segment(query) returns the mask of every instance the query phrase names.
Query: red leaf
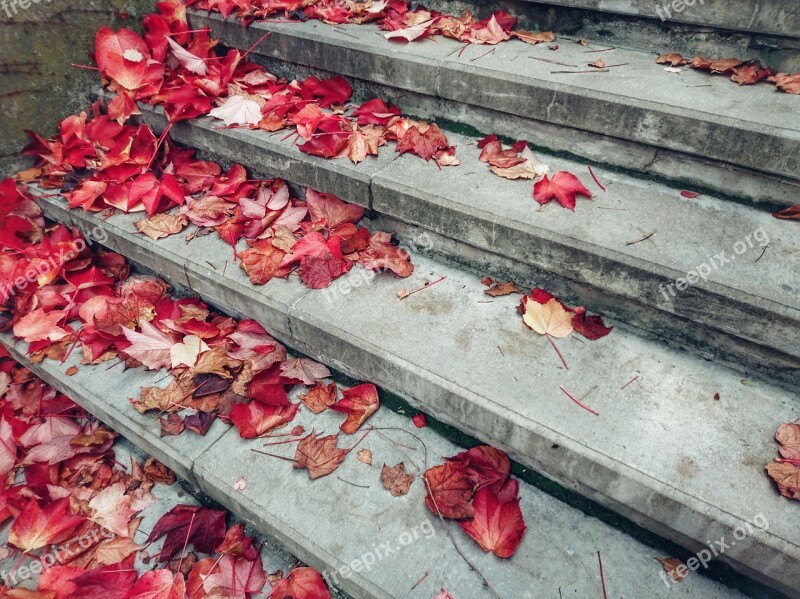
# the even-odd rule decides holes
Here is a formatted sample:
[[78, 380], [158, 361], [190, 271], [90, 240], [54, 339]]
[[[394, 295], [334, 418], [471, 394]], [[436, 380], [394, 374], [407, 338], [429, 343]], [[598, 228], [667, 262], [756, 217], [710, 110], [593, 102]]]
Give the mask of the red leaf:
[[79, 590], [74, 596], [78, 596], [82, 599], [124, 599], [136, 580], [137, 573], [133, 566], [134, 556], [132, 555], [124, 561], [89, 571], [71, 580]]
[[275, 428], [291, 422], [295, 417], [300, 404], [292, 404], [281, 406], [266, 405], [258, 401], [254, 401], [247, 404], [237, 404], [230, 410], [229, 417], [232, 423], [237, 427], [241, 438], [255, 438], [265, 435]]
[[585, 188], [576, 176], [566, 171], [560, 171], [554, 175], [550, 180], [546, 174], [534, 186], [533, 198], [540, 204], [545, 205], [555, 198], [558, 203], [569, 210], [574, 210], [576, 203], [576, 196], [581, 195], [591, 198], [593, 193]]
[[174, 575], [170, 570], [164, 569], [145, 572], [125, 597], [125, 599], [184, 599], [185, 595], [185, 584], [183, 574]]
[[298, 274], [300, 278], [306, 285], [309, 289], [323, 289], [329, 287], [333, 280], [340, 276], [343, 272], [344, 264], [342, 259], [337, 257], [330, 253], [320, 256], [311, 256], [305, 259], [303, 264], [298, 270]]
[[508, 478], [510, 469], [510, 461], [506, 453], [493, 447], [484, 445], [474, 447], [468, 451], [459, 454], [449, 459], [455, 462], [463, 463], [466, 467], [467, 476], [476, 489], [488, 486], [495, 492], [499, 492]]
[[225, 522], [226, 512], [221, 510], [214, 510], [196, 506], [178, 505], [161, 517], [152, 530], [147, 540], [148, 544], [166, 535], [159, 557], [159, 561], [166, 562], [173, 558], [182, 548], [187, 541], [193, 544], [196, 550], [205, 553], [212, 553], [224, 538], [226, 530]]
[[796, 205], [787, 208], [772, 215], [776, 218], [787, 220], [800, 220], [800, 205]]
[[331, 599], [330, 593], [326, 587], [322, 577], [317, 571], [309, 567], [298, 567], [291, 571], [288, 577], [277, 584], [269, 595], [269, 599]]
[[696, 192], [688, 191], [681, 191], [680, 195], [684, 198], [689, 199], [693, 199], [698, 197], [702, 195], [702, 194]]
[[376, 387], [368, 382], [343, 391], [343, 397], [337, 402], [331, 406], [332, 411], [347, 412], [347, 419], [339, 428], [346, 434], [352, 434], [356, 432], [367, 418], [379, 409], [379, 400]]
[[438, 126], [434, 124], [430, 124], [425, 131], [425, 133], [421, 133], [417, 126], [413, 126], [397, 141], [397, 152], [401, 154], [408, 152], [416, 154], [427, 161], [439, 150], [447, 148], [449, 144], [446, 137], [441, 131]]
[[576, 332], [591, 340], [597, 340], [609, 334], [613, 329], [613, 327], [606, 327], [601, 316], [596, 315], [590, 316], [586, 315], [585, 310], [582, 312], [576, 308], [572, 321], [573, 326]]
[[426, 471], [424, 475], [426, 483], [426, 495], [425, 502], [428, 508], [435, 514], [439, 513], [444, 517], [458, 520], [472, 518], [475, 512], [469, 502], [473, 492], [473, 485], [469, 480], [465, 463], [448, 461], [445, 464], [433, 467]]
[[61, 498], [41, 508], [36, 500], [31, 499], [23, 506], [18, 517], [14, 520], [10, 532], [8, 542], [26, 552], [65, 540], [86, 519], [69, 514], [69, 508], [70, 502], [68, 498]]
[[412, 419], [414, 425], [418, 428], [423, 428], [427, 426], [427, 422], [424, 414], [416, 414]]
[[508, 558], [512, 556], [521, 542], [526, 528], [519, 505], [519, 498], [503, 501], [488, 487], [484, 487], [477, 492], [473, 501], [475, 516], [472, 520], [459, 522], [462, 529], [480, 545], [484, 551], [489, 551], [502, 558]]
[[362, 217], [364, 213], [364, 208], [353, 204], [346, 203], [337, 197], [331, 194], [316, 192], [308, 188], [306, 194], [306, 200], [311, 218], [312, 222], [322, 222], [327, 229], [334, 229], [343, 223], [357, 223]]

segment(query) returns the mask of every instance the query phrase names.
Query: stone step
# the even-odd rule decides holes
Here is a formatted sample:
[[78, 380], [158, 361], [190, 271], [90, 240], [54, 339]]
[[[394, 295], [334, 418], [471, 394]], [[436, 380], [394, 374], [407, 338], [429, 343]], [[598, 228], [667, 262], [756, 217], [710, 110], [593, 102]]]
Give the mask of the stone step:
[[[177, 437], [159, 438], [158, 419], [136, 413], [126, 399], [137, 396], [141, 386], [154, 383], [157, 374], [102, 365], [82, 366], [76, 351], [63, 365], [51, 360], [33, 364], [25, 357], [26, 345], [2, 333], [0, 341], [22, 363], [114, 429], [129, 431], [131, 441], [158, 459], [179, 466], [181, 472], [190, 476], [191, 483], [252, 527], [322, 573], [331, 584], [356, 599], [429, 598], [445, 587], [458, 599], [476, 599], [492, 596], [455, 550], [444, 524], [425, 508], [423, 484], [415, 479], [409, 494], [395, 499], [380, 485], [380, 466], [404, 461], [408, 468], [431, 466], [463, 450], [428, 428], [416, 430], [408, 418], [383, 408], [370, 418], [369, 424], [384, 431], [370, 434], [359, 447], [371, 449], [373, 463], [371, 467], [351, 457], [333, 475], [313, 481], [284, 461], [255, 453], [254, 449], [291, 457], [294, 446], [278, 445], [263, 449], [263, 440], [241, 440], [236, 430], [216, 421], [206, 438], [187, 433]], [[602, 596], [598, 554], [600, 550], [607, 596], [670, 598], [675, 591], [655, 558], [666, 556], [667, 547], [650, 547], [523, 482], [520, 486], [521, 508], [529, 529], [514, 557], [505, 561], [484, 553], [455, 526], [449, 528], [461, 551], [481, 572], [502, 599], [530, 599], [555, 596], [574, 597]], [[711, 599], [745, 599], [743, 593], [693, 573], [676, 589], [690, 596]], [[328, 412], [318, 416], [302, 408], [295, 422], [319, 433], [336, 433], [342, 416]], [[267, 564], [288, 565], [284, 552], [273, 550], [274, 556]], [[233, 485], [244, 477], [246, 488], [237, 491]], [[80, 368], [72, 377], [64, 373], [72, 365]], [[340, 444], [354, 443], [362, 434], [358, 433]], [[417, 440], [397, 430], [412, 430]], [[756, 536], [765, 534], [754, 527]]]
[[[244, 28], [237, 20], [226, 21], [218, 14], [192, 11], [192, 28], [211, 27], [215, 36], [228, 46], [250, 48], [267, 31], [273, 32], [250, 56], [279, 74], [289, 77], [333, 73], [351, 77], [357, 101], [377, 96], [393, 99], [407, 113], [464, 123], [482, 131], [530, 141], [534, 146], [653, 176], [755, 202], [789, 205], [796, 203], [800, 186], [800, 120], [794, 118], [800, 106], [797, 96], [779, 92], [770, 84], [739, 87], [726, 78], [690, 70], [679, 75], [663, 71], [652, 53], [621, 48], [599, 54], [566, 38], [555, 53], [545, 44], [534, 46], [515, 40], [496, 45], [489, 55], [485, 46], [467, 46], [450, 39], [425, 40], [406, 45], [384, 41], [377, 25], [349, 25], [332, 27], [314, 20], [303, 23], [255, 22]], [[600, 57], [608, 64], [625, 64], [605, 72], [569, 74], [562, 71], [594, 71], [586, 65]], [[590, 49], [606, 48], [600, 41]], [[555, 65], [552, 60], [577, 67]]]
[[[231, 248], [214, 235], [197, 237], [188, 245], [181, 234], [155, 242], [134, 233], [135, 215], [118, 214], [105, 219], [44, 201], [48, 217], [90, 231], [101, 225], [107, 246], [178, 285], [185, 285], [228, 314], [254, 317], [288, 345], [359, 380], [369, 380], [459, 430], [506, 450], [520, 463], [694, 552], [761, 514], [770, 524], [768, 532], [736, 541], [720, 559], [742, 573], [790, 594], [800, 587], [800, 530], [796, 516], [765, 474], [763, 467], [777, 455], [773, 436], [778, 425], [797, 418], [797, 396], [761, 380], [744, 380], [739, 373], [632, 333], [621, 325], [601, 341], [560, 340], [559, 346], [570, 369], [565, 370], [547, 340], [526, 329], [515, 311], [515, 297], [488, 298], [477, 277], [415, 253], [416, 274], [403, 281], [388, 275], [372, 277], [358, 266], [326, 291], [309, 291], [295, 276], [255, 288], [232, 259]], [[397, 293], [443, 277], [442, 282], [400, 301]], [[561, 386], [600, 413], [594, 416], [569, 400]], [[231, 457], [233, 451], [218, 442], [213, 450]], [[195, 473], [214, 461], [198, 460]], [[225, 486], [234, 472], [226, 465]], [[298, 547], [288, 549], [305, 559]]]
[[[355, 166], [347, 160], [329, 160], [303, 154], [286, 136], [242, 129], [224, 130], [215, 119], [204, 118], [178, 124], [171, 129], [172, 139], [231, 161], [241, 161], [263, 175], [278, 177], [336, 195], [417, 229], [439, 236], [433, 244], [437, 253], [470, 265], [481, 274], [515, 277], [519, 284], [532, 285], [554, 277], [570, 286], [557, 291], [575, 295], [578, 299], [682, 347], [693, 347], [706, 356], [752, 367], [759, 364], [779, 378], [796, 383], [800, 365], [800, 230], [759, 210], [710, 196], [687, 200], [676, 189], [613, 172], [594, 171], [606, 183], [607, 193], [594, 184], [585, 164], [540, 154], [553, 171], [566, 170], [577, 174], [595, 194], [595, 201], [580, 200], [575, 213], [553, 205], [540, 212], [531, 196], [532, 182], [510, 181], [496, 176], [479, 160], [475, 139], [449, 133], [450, 142], [457, 145], [461, 166], [441, 169], [412, 155], [398, 156], [389, 148]], [[151, 109], [144, 109], [144, 117], [159, 132], [167, 120]], [[707, 281], [696, 278], [698, 268], [707, 274]], [[497, 270], [500, 261], [509, 262], [508, 269]], [[630, 244], [654, 231], [652, 238]]]

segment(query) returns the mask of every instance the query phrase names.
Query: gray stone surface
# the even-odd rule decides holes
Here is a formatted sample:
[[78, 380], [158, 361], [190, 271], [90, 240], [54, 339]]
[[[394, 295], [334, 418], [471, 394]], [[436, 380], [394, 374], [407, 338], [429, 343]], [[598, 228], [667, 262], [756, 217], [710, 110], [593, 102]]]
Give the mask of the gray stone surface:
[[[160, 422], [153, 414], [141, 415], [131, 406], [129, 399], [138, 397], [142, 386], [164, 386], [168, 384], [163, 372], [146, 371], [142, 368], [127, 372], [121, 363], [109, 369], [109, 364], [86, 366], [80, 364], [82, 351], [75, 350], [63, 365], [51, 360], [31, 366], [26, 356], [27, 344], [21, 341], [14, 342], [11, 332], [0, 334], [0, 344], [6, 347], [16, 360], [32, 368], [39, 377], [69, 397], [114, 430], [120, 433], [145, 452], [157, 458], [184, 479], [191, 480], [191, 468], [195, 459], [223, 435], [227, 428], [220, 422], [215, 422], [205, 437], [190, 435], [160, 437]], [[74, 376], [65, 375], [66, 370], [75, 365], [79, 370]]]
[[[313, 22], [292, 24], [256, 23], [245, 29], [235, 22], [224, 23], [219, 14], [206, 17], [194, 16], [196, 25], [209, 23], [226, 44], [243, 47], [266, 30], [276, 32], [258, 48], [262, 55], [431, 95], [434, 81], [438, 97], [617, 138], [670, 149], [796, 180], [800, 150], [800, 124], [794, 117], [798, 109], [796, 96], [777, 92], [771, 84], [739, 87], [726, 79], [688, 70], [680, 75], [665, 72], [649, 52], [619, 49], [599, 55], [587, 53], [586, 47], [563, 40], [557, 52], [550, 52], [545, 44], [534, 47], [516, 40], [497, 45], [489, 55], [484, 47], [474, 46], [461, 53], [463, 45], [448, 39], [409, 45], [376, 43], [379, 30], [375, 25], [351, 25], [332, 28]], [[626, 64], [604, 73], [563, 74], [552, 71], [591, 70], [586, 65], [601, 55], [608, 64]], [[577, 67], [565, 67], [531, 59], [535, 57], [560, 61]]]
[[[449, 140], [457, 146], [461, 166], [441, 169], [414, 156], [397, 156], [391, 147], [384, 148], [379, 164], [367, 172], [354, 167], [318, 190], [340, 194], [343, 199], [368, 206], [386, 215], [486, 251], [600, 290], [612, 298], [624, 298], [636, 306], [619, 312], [621, 317], [646, 305], [652, 318], [634, 324], [663, 336], [663, 313], [725, 332], [736, 340], [759, 345], [776, 354], [763, 359], [791, 377], [800, 360], [800, 268], [800, 230], [757, 209], [707, 196], [689, 200], [682, 198], [678, 189], [595, 168], [609, 190], [604, 192], [593, 182], [584, 164], [540, 154], [540, 158], [551, 166], [551, 174], [563, 168], [578, 175], [596, 196], [592, 202], [581, 198], [574, 213], [554, 205], [539, 211], [531, 196], [531, 181], [509, 181], [493, 174], [479, 159], [474, 139], [450, 133]], [[202, 127], [187, 123], [180, 126], [178, 139], [230, 160], [242, 160], [257, 171], [281, 144], [263, 136], [252, 144], [233, 137], [230, 130], [213, 129], [205, 120]], [[295, 160], [277, 173], [296, 183], [325, 180], [336, 169], [347, 169], [346, 162], [316, 159], [299, 153]], [[705, 264], [711, 270], [707, 281], [700, 280], [680, 292], [674, 282]], [[76, 218], [69, 210], [56, 209], [55, 220]], [[651, 239], [626, 245], [655, 230]], [[745, 253], [736, 256], [735, 244], [745, 244]], [[181, 246], [182, 240], [167, 240], [169, 248]], [[718, 264], [720, 252], [725, 252], [726, 264]], [[129, 224], [137, 217], [116, 217]], [[217, 286], [208, 293], [224, 293]], [[747, 353], [745, 347], [729, 353]]]
[[[456, 553], [444, 524], [424, 507], [424, 489], [418, 477], [407, 496], [394, 498], [380, 485], [380, 466], [404, 461], [409, 471], [415, 474], [462, 450], [428, 429], [417, 430], [408, 419], [383, 408], [368, 423], [382, 431], [372, 431], [357, 447], [371, 450], [373, 463], [370, 467], [350, 455], [334, 474], [312, 482], [304, 471], [295, 471], [287, 461], [253, 452], [257, 450], [292, 457], [295, 444], [264, 446], [265, 440], [241, 440], [233, 428], [200, 453], [192, 453], [194, 482], [204, 491], [237, 516], [305, 562], [324, 572], [330, 582], [357, 599], [389, 599], [406, 596], [428, 598], [444, 587], [460, 599], [476, 599], [488, 596], [478, 577]], [[452, 523], [448, 525], [458, 547], [480, 570], [502, 599], [530, 599], [555, 595], [560, 588], [564, 596], [589, 597], [601, 592], [597, 554], [600, 550], [609, 596], [668, 598], [677, 593], [713, 599], [743, 599], [743, 594], [694, 574], [675, 588], [664, 580], [656, 557], [665, 557], [664, 551], [643, 544], [524, 483], [520, 487], [521, 508], [529, 530], [512, 559], [501, 560], [483, 552]], [[330, 412], [315, 416], [302, 407], [295, 423], [323, 435], [337, 432], [343, 416]], [[269, 544], [264, 551], [266, 570], [290, 569], [294, 562], [288, 554]], [[66, 376], [61, 389], [80, 403], [97, 407], [82, 397], [88, 386]], [[140, 369], [117, 374], [121, 384], [132, 388], [143, 382]], [[155, 448], [154, 457], [164, 459], [154, 431], [148, 431], [135, 440]], [[165, 512], [178, 500], [170, 489], [159, 495]], [[53, 362], [29, 365], [37, 374], [51, 376]], [[342, 570], [356, 560], [375, 563], [359, 572]], [[340, 439], [340, 447], [353, 447], [365, 431]], [[95, 385], [107, 385], [96, 369], [85, 369]], [[142, 526], [147, 532], [161, 512], [154, 509]], [[235, 490], [233, 486], [244, 477], [245, 489]], [[198, 439], [185, 433], [181, 436], [196, 443]], [[108, 424], [113, 427], [121, 422], [115, 418]], [[397, 429], [413, 432], [416, 438]]]
[[[654, 3], [641, 0], [532, 0], [538, 4], [562, 6], [608, 12], [650, 19], [661, 19], [662, 14], [665, 20], [721, 28], [766, 33], [791, 37], [800, 37], [800, 6], [790, 1], [780, 0], [741, 0], [735, 3], [728, 0], [698, 0], [683, 3], [681, 12], [672, 9], [673, 2], [664, 0]], [[669, 6], [670, 12], [664, 11], [663, 6]], [[656, 12], [656, 7], [661, 7], [661, 13]]]
[[[604, 193], [593, 181], [584, 164], [542, 156], [553, 172], [564, 170], [575, 173], [594, 194], [594, 200], [579, 199], [574, 213], [554, 204], [540, 210], [532, 198], [531, 181], [510, 181], [493, 175], [479, 159], [473, 139], [450, 134], [450, 141], [459, 147], [461, 166], [439, 172], [435, 165], [405, 155], [376, 175], [373, 184], [373, 208], [378, 212], [565, 277], [728, 332], [794, 356], [800, 356], [800, 231], [767, 214], [738, 204], [705, 196], [690, 200], [682, 198], [677, 190], [612, 173], [596, 172], [608, 190]], [[708, 279], [679, 292], [674, 281], [707, 264]], [[710, 262], [723, 251], [730, 262], [714, 266], [724, 258]], [[653, 231], [651, 239], [626, 245]], [[428, 181], [424, 188], [417, 185], [420, 180]]]
[[[738, 526], [762, 512], [771, 525], [767, 534], [747, 537], [725, 553], [723, 559], [739, 571], [785, 590], [799, 585], [800, 528], [785, 499], [780, 497], [762, 469], [777, 455], [773, 436], [778, 424], [797, 418], [796, 395], [760, 381], [744, 381], [738, 373], [634, 335], [619, 325], [611, 335], [594, 343], [571, 337], [557, 342], [571, 369], [565, 370], [547, 340], [527, 330], [515, 312], [516, 299], [486, 297], [476, 277], [415, 254], [416, 273], [407, 281], [381, 275], [368, 285], [359, 266], [348, 275], [349, 290], [339, 280], [330, 291], [307, 292], [295, 276], [283, 282], [296, 298], [285, 315], [261, 308], [252, 294], [241, 293], [243, 286], [221, 283], [216, 273], [198, 268], [206, 259], [217, 260], [225, 244], [209, 235], [208, 247], [184, 247], [181, 257], [161, 250], [162, 243], [137, 238], [137, 242], [150, 248], [151, 257], [140, 251], [144, 265], [155, 264], [160, 271], [180, 272], [171, 262], [187, 263], [197, 289], [204, 278], [209, 286], [230, 287], [216, 302], [229, 313], [256, 316], [269, 330], [289, 319], [289, 335], [273, 331], [288, 344], [359, 379], [371, 381], [407, 399], [413, 405], [466, 432], [509, 451], [520, 462], [692, 550], [731, 533]], [[442, 277], [447, 279], [401, 302], [398, 292]], [[560, 390], [561, 385], [600, 412], [598, 417], [581, 410]], [[120, 241], [117, 250], [129, 255], [128, 241]]]

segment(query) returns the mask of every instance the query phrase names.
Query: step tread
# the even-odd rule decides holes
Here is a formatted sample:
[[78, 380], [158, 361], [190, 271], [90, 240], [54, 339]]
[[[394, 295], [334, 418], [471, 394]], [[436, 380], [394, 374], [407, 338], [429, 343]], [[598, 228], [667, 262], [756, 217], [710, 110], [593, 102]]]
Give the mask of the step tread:
[[[800, 121], [791, 118], [798, 108], [798, 97], [776, 91], [773, 85], [737, 86], [726, 79], [691, 70], [678, 75], [665, 72], [652, 53], [626, 49], [590, 54], [584, 46], [563, 38], [558, 52], [549, 51], [547, 44], [533, 46], [514, 39], [487, 50], [482, 46], [466, 47], [457, 41], [445, 38], [401, 44], [379, 41], [380, 31], [376, 24], [330, 26], [314, 21], [299, 23], [254, 22], [246, 27], [235, 21], [225, 21], [220, 14], [190, 11], [195, 26], [209, 24], [217, 37], [230, 46], [248, 47], [267, 30], [274, 34], [255, 50], [257, 54], [499, 111], [705, 157], [796, 179], [800, 152]], [[555, 74], [551, 71], [591, 70], [586, 64], [602, 57], [608, 64], [628, 63], [607, 73]], [[530, 56], [579, 65], [576, 69], [533, 60]]]
[[[296, 472], [285, 462], [251, 452], [263, 442], [242, 440], [235, 429], [229, 429], [211, 445], [193, 435], [183, 435], [205, 448], [192, 459], [192, 472], [201, 489], [240, 517], [314, 567], [337, 577], [338, 587], [356, 597], [389, 599], [401, 595], [427, 572], [412, 596], [431, 597], [444, 586], [457, 598], [468, 599], [488, 596], [478, 580], [458, 557], [446, 532], [423, 505], [424, 491], [417, 479], [406, 497], [394, 498], [379, 483], [379, 465], [410, 460], [375, 432], [360, 445], [373, 451], [372, 468], [354, 459], [346, 460], [335, 475], [311, 481], [304, 472]], [[601, 551], [608, 592], [615, 596], [670, 598], [672, 589], [660, 578], [661, 567], [654, 559], [663, 555], [603, 523], [522, 482], [520, 490], [521, 505], [529, 530], [514, 558], [502, 561], [486, 554], [454, 528], [453, 533], [465, 555], [480, 568], [501, 596], [522, 599], [554, 595], [560, 587], [565, 595], [596, 596], [600, 586], [597, 550]], [[46, 376], [91, 411], [104, 413], [110, 427], [129, 428], [132, 408], [125, 413], [107, 410], [105, 403], [118, 393], [109, 393], [106, 366], [80, 366], [79, 375], [68, 377], [64, 370], [80, 361], [76, 355], [61, 365], [53, 361], [30, 365], [24, 358], [24, 346], [3, 333], [0, 340], [36, 372]], [[691, 576], [681, 583], [681, 591], [704, 597], [739, 599], [744, 595], [701, 576]], [[412, 429], [427, 447], [428, 465], [440, 464], [443, 458], [461, 450], [429, 429]], [[315, 416], [303, 408], [295, 422], [320, 433], [336, 433], [342, 416], [329, 412]], [[370, 571], [357, 572], [347, 579], [336, 570], [388, 544], [397, 551], [377, 561]], [[151, 380], [141, 369], [124, 371], [121, 365], [112, 370], [118, 389], [135, 389]], [[372, 426], [409, 429], [409, 419], [383, 408], [369, 420]], [[144, 441], [157, 448], [153, 455], [160, 460], [158, 432], [149, 429], [135, 442]], [[406, 445], [415, 442], [389, 430], [386, 435]], [[422, 451], [405, 450], [418, 465], [423, 464]], [[269, 452], [291, 455], [294, 449], [274, 445]], [[246, 488], [238, 492], [232, 487], [241, 476], [247, 480]], [[370, 488], [352, 487], [339, 479]], [[359, 433], [346, 440], [361, 438]]]
[[[263, 288], [253, 288], [234, 265], [222, 266], [231, 249], [213, 235], [194, 239], [189, 252], [181, 235], [154, 242], [132, 233], [135, 216], [118, 214], [105, 221], [106, 245], [181, 285], [188, 280], [192, 288], [225, 311], [257, 318], [293, 346], [356, 377], [373, 381], [455, 427], [508, 450], [516, 459], [694, 550], [707, 541], [728, 534], [743, 522], [762, 512], [772, 526], [764, 536], [738, 544], [724, 558], [743, 569], [751, 568], [789, 587], [800, 585], [800, 527], [786, 515], [786, 501], [777, 494], [763, 469], [777, 454], [773, 436], [778, 425], [796, 418], [797, 404], [793, 395], [762, 382], [743, 384], [740, 375], [715, 364], [637, 336], [620, 327], [600, 341], [560, 340], [559, 346], [571, 368], [566, 372], [546, 340], [528, 331], [515, 314], [515, 298], [488, 298], [476, 277], [415, 254], [416, 274], [408, 281], [382, 276], [345, 294], [307, 291], [296, 277], [271, 281]], [[99, 221], [97, 216], [61, 209], [49, 201], [44, 204], [50, 217], [88, 230]], [[601, 413], [597, 418], [575, 406], [559, 389], [562, 384], [579, 398], [592, 391], [586, 401]], [[396, 293], [446, 275], [446, 280], [401, 302]], [[364, 271], [357, 268], [346, 276], [355, 283]], [[622, 391], [622, 386], [638, 375], [637, 381]]]
[[529, 0], [538, 4], [561, 6], [615, 13], [631, 16], [661, 20], [655, 8], [661, 6], [663, 15], [663, 6], [670, 7], [671, 12], [666, 21], [701, 25], [707, 27], [717, 27], [795, 37], [800, 36], [800, 8], [779, 0], [741, 0], [733, 4], [727, 0], [708, 0], [687, 2], [681, 12], [672, 11], [672, 3], [663, 0], [654, 4], [637, 2], [626, 0]]
[[[484, 250], [535, 266], [715, 328], [795, 356], [800, 354], [800, 326], [789, 326], [800, 319], [800, 268], [791, 266], [800, 260], [800, 231], [758, 209], [708, 196], [687, 200], [675, 188], [600, 169], [594, 172], [609, 185], [604, 193], [593, 182], [585, 164], [542, 154], [539, 158], [551, 167], [551, 174], [562, 169], [575, 173], [594, 192], [594, 202], [581, 199], [574, 213], [555, 205], [538, 212], [530, 181], [510, 181], [494, 175], [479, 159], [475, 139], [448, 133], [449, 142], [456, 144], [461, 166], [441, 169], [414, 156], [399, 156], [388, 149], [354, 166], [349, 160], [329, 160], [303, 154], [289, 139], [246, 129], [220, 130], [215, 119], [205, 117], [176, 125], [170, 133], [176, 141], [237, 161], [249, 156], [246, 161], [254, 170], [331, 193], [404, 222], [412, 223]], [[712, 269], [708, 282], [701, 280], [682, 292], [673, 283], [725, 251], [728, 262]], [[167, 122], [159, 110], [143, 107], [146, 119], [158, 131]], [[761, 229], [770, 242], [764, 253], [755, 236]], [[655, 229], [656, 235], [644, 242], [626, 245]], [[741, 256], [735, 254], [734, 245], [740, 241], [749, 247]]]

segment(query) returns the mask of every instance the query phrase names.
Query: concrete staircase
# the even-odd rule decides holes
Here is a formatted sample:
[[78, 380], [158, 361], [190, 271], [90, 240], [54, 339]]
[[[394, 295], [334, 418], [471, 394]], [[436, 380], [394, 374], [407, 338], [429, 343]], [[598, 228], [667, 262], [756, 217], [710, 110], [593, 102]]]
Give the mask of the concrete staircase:
[[[776, 456], [773, 435], [778, 425], [800, 416], [796, 387], [800, 370], [800, 227], [771, 218], [770, 211], [800, 199], [800, 99], [765, 85], [740, 88], [725, 78], [694, 72], [668, 73], [655, 63], [654, 50], [758, 58], [785, 70], [800, 68], [800, 9], [777, 0], [731, 3], [707, 0], [672, 15], [677, 23], [662, 24], [651, 5], [609, 0], [519, 1], [503, 6], [521, 15], [523, 27], [561, 31], [558, 53], [511, 40], [491, 53], [444, 39], [397, 46], [380, 38], [374, 25], [330, 27], [319, 22], [242, 24], [190, 10], [192, 29], [209, 25], [228, 47], [248, 48], [268, 30], [273, 35], [250, 56], [286, 77], [343, 74], [352, 82], [356, 101], [378, 96], [445, 126], [462, 166], [445, 169], [387, 151], [358, 165], [303, 155], [289, 140], [243, 129], [219, 129], [219, 121], [199, 119], [172, 127], [171, 138], [223, 161], [244, 163], [252, 172], [331, 193], [368, 208], [372, 225], [396, 231], [417, 266], [412, 279], [368, 278], [357, 268], [326, 291], [309, 291], [296, 277], [255, 288], [232, 260], [231, 248], [215, 236], [196, 237], [188, 246], [181, 235], [154, 242], [134, 232], [139, 216], [116, 214], [102, 223], [109, 247], [179, 286], [187, 286], [227, 314], [255, 318], [284, 343], [355, 378], [370, 381], [458, 431], [507, 450], [517, 463], [692, 553], [724, 538], [729, 545], [716, 561], [789, 597], [800, 597], [800, 511], [776, 492], [763, 467]], [[287, 476], [288, 464], [252, 453], [253, 446], [217, 422], [206, 437], [158, 437], [158, 422], [135, 413], [126, 401], [158, 376], [117, 368], [111, 381], [104, 367], [86, 368], [67, 378], [68, 363], [30, 364], [30, 368], [306, 563], [330, 573], [428, 519], [418, 486], [407, 501], [396, 501], [361, 473], [358, 462], [343, 466], [340, 476], [369, 490], [326, 479]], [[601, 596], [595, 550], [602, 549], [611, 597], [669, 597], [675, 591], [664, 585], [655, 550], [529, 485], [522, 485], [523, 508], [530, 530], [518, 554], [507, 562], [487, 557], [475, 547], [462, 547], [503, 599]], [[456, 599], [491, 596], [441, 533], [381, 559], [373, 569], [338, 577], [336, 587], [356, 598], [429, 597], [445, 585]], [[516, 297], [490, 298], [483, 293], [482, 275], [535, 285], [608, 316], [617, 328], [595, 343], [566, 338], [560, 347], [570, 368], [565, 370], [544, 338], [529, 333], [515, 313]], [[552, 172], [568, 169], [596, 193], [593, 201], [580, 200], [575, 213], [553, 207], [538, 211], [529, 184], [502, 180], [476, 159], [478, 132], [530, 140]], [[102, 218], [48, 199], [41, 203], [48, 217], [90, 231]], [[738, 592], [694, 574], [675, 587], [690, 597], [740, 597]], [[546, 59], [583, 66], [598, 57], [627, 66], [596, 74], [564, 74]], [[430, 464], [458, 449], [431, 429], [420, 430]], [[377, 427], [408, 427], [408, 417], [382, 409], [371, 421]], [[705, 266], [712, 271], [681, 292], [674, 282]], [[444, 281], [401, 302], [396, 293], [443, 277]], [[159, 131], [167, 123], [161, 112], [143, 107], [143, 118]], [[600, 416], [583, 411], [563, 395], [562, 386], [591, 405]], [[758, 516], [770, 527], [729, 541]], [[24, 347], [4, 335], [0, 340], [25, 362]], [[585, 165], [591, 164], [607, 192], [593, 184]], [[704, 193], [694, 200], [681, 197], [682, 188]], [[250, 481], [243, 492], [232, 487], [243, 474]], [[575, 37], [589, 38], [589, 48], [572, 42]], [[381, 464], [381, 445], [374, 445], [375, 462]]]

